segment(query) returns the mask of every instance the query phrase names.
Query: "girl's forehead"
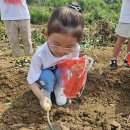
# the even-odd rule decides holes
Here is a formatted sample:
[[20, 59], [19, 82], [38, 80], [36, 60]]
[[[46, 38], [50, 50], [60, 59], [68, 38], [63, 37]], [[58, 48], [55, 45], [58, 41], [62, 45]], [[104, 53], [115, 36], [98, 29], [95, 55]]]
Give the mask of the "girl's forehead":
[[77, 44], [77, 38], [70, 35], [66, 35], [57, 33], [54, 33], [48, 37], [48, 40], [54, 43], [56, 43], [60, 45], [64, 44], [65, 45], [72, 45]]
[[66, 34], [55, 33], [51, 34], [48, 38], [53, 40], [60, 41], [62, 40], [67, 41], [77, 41], [77, 38], [72, 36], [73, 35]]

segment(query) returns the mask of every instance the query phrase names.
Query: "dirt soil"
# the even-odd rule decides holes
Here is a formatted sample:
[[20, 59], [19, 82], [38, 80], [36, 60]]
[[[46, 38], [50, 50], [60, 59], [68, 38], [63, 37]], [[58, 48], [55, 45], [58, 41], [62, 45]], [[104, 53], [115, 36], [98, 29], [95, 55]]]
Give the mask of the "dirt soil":
[[[72, 130], [130, 130], [130, 123], [129, 119], [130, 109], [130, 68], [126, 68], [122, 65], [126, 50], [124, 46], [120, 54], [119, 59], [119, 68], [115, 71], [110, 71], [107, 67], [112, 51], [112, 47], [97, 47], [90, 50], [81, 50], [81, 56], [86, 54], [94, 58], [95, 62], [92, 70], [88, 73], [88, 77], [85, 89], [81, 97], [81, 98], [72, 99], [72, 104], [69, 103], [63, 107], [58, 107], [54, 103], [50, 112], [50, 117], [52, 122], [56, 122], [61, 123]], [[7, 48], [8, 44], [0, 40], [0, 130], [43, 130], [46, 128], [47, 124], [46, 112], [41, 108], [37, 99], [30, 90], [26, 79], [28, 68], [14, 68], [14, 59], [11, 55], [11, 51], [8, 47]]]

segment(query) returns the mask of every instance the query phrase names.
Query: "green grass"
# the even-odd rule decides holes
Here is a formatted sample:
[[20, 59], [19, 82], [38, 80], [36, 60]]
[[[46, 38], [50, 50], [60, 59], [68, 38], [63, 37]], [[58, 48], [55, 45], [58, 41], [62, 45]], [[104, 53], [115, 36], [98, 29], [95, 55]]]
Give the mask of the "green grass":
[[[83, 10], [83, 14], [85, 21], [85, 32], [82, 42], [81, 40], [82, 47], [86, 48], [92, 45], [100, 45], [105, 46], [114, 43], [116, 38], [114, 30], [119, 18], [121, 5], [121, 0], [111, 0], [114, 2], [107, 4], [103, 1], [105, 0], [74, 0], [78, 2], [79, 2]], [[31, 17], [31, 23], [34, 24], [41, 24], [45, 25], [47, 22], [54, 8], [61, 6], [63, 6], [67, 3], [71, 2], [71, 0], [27, 0], [27, 1], [29, 4], [29, 9]], [[44, 38], [42, 33], [41, 30], [37, 29], [32, 32], [32, 40], [34, 44], [35, 45], [39, 45], [45, 41], [45, 38]], [[5, 32], [5, 30], [1, 29], [2, 31], [0, 32]], [[51, 8], [52, 10], [49, 9]]]
[[49, 9], [48, 11], [46, 7], [35, 6], [31, 5], [30, 7], [29, 5], [29, 9], [31, 17], [31, 23], [34, 24], [42, 24], [47, 22], [50, 16], [50, 14]]

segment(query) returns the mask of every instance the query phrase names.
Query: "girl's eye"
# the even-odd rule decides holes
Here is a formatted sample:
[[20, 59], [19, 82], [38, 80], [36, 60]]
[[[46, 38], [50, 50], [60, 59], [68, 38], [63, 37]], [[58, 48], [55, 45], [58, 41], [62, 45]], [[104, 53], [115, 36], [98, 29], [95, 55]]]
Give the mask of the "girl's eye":
[[75, 47], [76, 46], [68, 46], [67, 48], [71, 49]]
[[58, 46], [58, 44], [53, 44], [54, 46]]
[[72, 46], [68, 46], [70, 47], [65, 47], [68, 48], [72, 48]]

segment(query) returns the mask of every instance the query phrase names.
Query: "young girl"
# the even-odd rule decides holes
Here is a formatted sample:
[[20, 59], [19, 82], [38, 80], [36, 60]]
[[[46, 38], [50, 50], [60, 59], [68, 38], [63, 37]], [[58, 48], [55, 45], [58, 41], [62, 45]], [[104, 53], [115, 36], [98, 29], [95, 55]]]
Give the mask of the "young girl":
[[[110, 62], [110, 69], [114, 70], [117, 69], [118, 65], [117, 64], [117, 58], [120, 51], [123, 43], [128, 39], [128, 43], [127, 52], [128, 54], [130, 51], [130, 39], [129, 41], [130, 33], [130, 6], [129, 8], [130, 4], [130, 0], [122, 0], [122, 4], [120, 16], [119, 23], [116, 29], [116, 34], [117, 32], [118, 37], [115, 44], [113, 52], [111, 61]], [[127, 56], [124, 60], [124, 64], [126, 67], [130, 67], [129, 63], [128, 65], [128, 61]]]
[[32, 59], [31, 65], [30, 68], [27, 79], [33, 92], [37, 97], [40, 101], [41, 106], [44, 107], [48, 104], [46, 103], [51, 103], [50, 94], [54, 91], [55, 96], [57, 105], [61, 106], [67, 103], [67, 99], [63, 92], [63, 88], [61, 84], [60, 76], [59, 71], [57, 67], [57, 62], [65, 59], [79, 57], [79, 55], [80, 47], [78, 43], [83, 33], [84, 23], [84, 21], [81, 12], [81, 8], [77, 5], [70, 5], [68, 4], [67, 6], [58, 8], [53, 12], [48, 22], [47, 31], [45, 34], [47, 38], [47, 42], [38, 48]]

